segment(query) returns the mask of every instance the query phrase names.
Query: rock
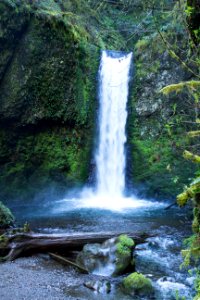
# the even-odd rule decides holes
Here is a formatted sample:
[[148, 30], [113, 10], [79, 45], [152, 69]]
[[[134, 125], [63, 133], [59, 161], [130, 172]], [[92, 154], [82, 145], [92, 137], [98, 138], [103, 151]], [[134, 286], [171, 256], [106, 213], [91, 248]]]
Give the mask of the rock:
[[121, 274], [130, 266], [134, 267], [134, 261], [132, 258], [132, 250], [134, 246], [135, 245], [133, 240], [126, 235], [121, 235], [117, 238], [116, 243], [116, 250], [115, 255], [116, 253], [116, 262], [115, 260], [116, 266], [115, 275]]
[[[96, 98], [96, 80], [99, 64], [100, 49], [114, 48], [118, 49], [122, 46], [123, 39], [120, 33], [113, 34], [109, 24], [108, 29], [113, 37], [107, 41], [107, 33], [104, 37], [105, 29], [97, 35], [101, 27], [99, 21], [94, 17], [95, 11], [92, 4], [85, 0], [77, 1], [71, 0], [67, 1], [63, 0], [33, 1], [26, 0], [22, 1], [0, 0], [0, 7], [0, 111], [0, 159], [1, 163], [0, 174], [0, 198], [19, 199], [34, 198], [38, 193], [47, 189], [49, 195], [49, 187], [53, 186], [57, 193], [65, 193], [66, 189], [82, 185], [86, 182], [90, 173], [90, 165], [96, 122], [95, 123], [97, 105]], [[88, 18], [90, 18], [90, 25], [88, 28]]]
[[[159, 279], [158, 279], [156, 283], [157, 286], [156, 289], [155, 293], [156, 299], [165, 299], [174, 300], [178, 298], [179, 299], [189, 299], [190, 297], [190, 291], [187, 285], [184, 284], [176, 281], [174, 278], [168, 277], [163, 277]], [[177, 290], [178, 292], [178, 296], [180, 297], [177, 297]]]
[[105, 280], [100, 280], [96, 281], [89, 281], [84, 283], [84, 287], [85, 286], [90, 289], [99, 293], [108, 293], [106, 294], [110, 293], [111, 289], [111, 285], [109, 281]]
[[125, 273], [128, 267], [134, 269], [134, 262], [132, 258], [132, 252], [134, 245], [134, 241], [126, 235], [122, 235], [118, 237], [110, 239], [101, 244], [88, 244], [84, 246], [82, 252], [81, 251], [77, 257], [76, 263], [91, 272], [101, 275], [107, 275], [114, 276]]
[[99, 267], [98, 266], [99, 260], [104, 260], [104, 257], [103, 252], [101, 248], [101, 244], [95, 243], [97, 244], [86, 244], [83, 248], [82, 252], [79, 253], [76, 260], [77, 264], [83, 267], [90, 272], [91, 272]]
[[154, 100], [151, 99], [146, 99], [148, 100], [138, 101], [138, 103], [136, 105], [136, 110], [137, 114], [141, 117], [146, 117], [150, 116], [155, 113], [159, 110], [161, 109], [161, 107], [162, 103], [160, 99], [152, 101]]
[[0, 203], [0, 228], [5, 228], [11, 226], [14, 221], [14, 217], [11, 212], [9, 208], [7, 208], [1, 201]]
[[130, 274], [128, 277], [124, 278], [123, 283], [123, 289], [126, 293], [132, 295], [130, 296], [138, 295], [143, 296], [152, 294], [153, 290], [151, 280], [145, 277], [143, 274], [135, 272], [135, 273]]

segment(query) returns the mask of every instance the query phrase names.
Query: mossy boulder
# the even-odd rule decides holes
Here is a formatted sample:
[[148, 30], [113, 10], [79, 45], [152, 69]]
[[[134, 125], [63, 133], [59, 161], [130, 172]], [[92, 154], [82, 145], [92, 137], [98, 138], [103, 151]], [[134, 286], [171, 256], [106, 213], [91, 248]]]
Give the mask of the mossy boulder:
[[97, 244], [88, 244], [84, 246], [82, 251], [78, 254], [76, 262], [81, 266], [89, 271], [89, 272], [96, 273], [103, 275], [107, 275], [114, 276], [122, 274], [131, 269], [132, 271], [134, 268], [134, 261], [132, 255], [133, 248], [135, 244], [133, 240], [126, 235], [120, 235], [119, 237], [110, 239], [101, 244], [95, 243]]
[[134, 261], [132, 257], [132, 252], [135, 245], [134, 241], [126, 235], [121, 235], [117, 238], [116, 243], [116, 252], [115, 250], [116, 258], [116, 263], [115, 261], [116, 266], [115, 275], [121, 274], [122, 273], [130, 266], [134, 267]]
[[123, 287], [124, 292], [131, 295], [132, 296], [137, 295], [144, 296], [152, 294], [153, 290], [152, 284], [150, 279], [146, 278], [143, 274], [135, 272], [135, 273], [130, 274], [128, 277], [124, 278], [122, 285]]
[[0, 204], [0, 228], [4, 228], [8, 227], [13, 224], [14, 220], [14, 217], [11, 212], [9, 208], [7, 208], [1, 201]]

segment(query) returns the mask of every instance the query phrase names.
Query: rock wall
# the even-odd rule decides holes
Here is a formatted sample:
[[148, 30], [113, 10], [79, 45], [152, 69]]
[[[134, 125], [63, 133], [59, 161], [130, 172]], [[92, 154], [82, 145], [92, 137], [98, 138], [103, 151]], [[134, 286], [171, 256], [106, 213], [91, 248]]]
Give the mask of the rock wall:
[[[132, 146], [131, 156], [132, 166], [130, 173], [136, 186], [147, 195], [151, 197], [166, 198], [172, 198], [180, 192], [188, 181], [194, 175], [195, 167], [183, 158], [183, 151], [192, 145], [192, 141], [187, 137], [187, 132], [195, 128], [195, 120], [197, 117], [195, 110], [195, 102], [186, 90], [179, 94], [173, 93], [168, 96], [164, 96], [159, 90], [168, 85], [184, 81], [191, 80], [192, 73], [171, 55], [158, 33], [155, 33], [138, 40], [135, 46], [135, 81], [134, 94], [131, 98], [128, 130], [129, 136], [129, 142]], [[178, 41], [180, 48], [187, 47], [186, 43], [184, 30], [182, 30]], [[165, 35], [168, 42], [172, 39], [166, 31]], [[181, 50], [177, 50], [177, 55], [181, 57]], [[186, 60], [182, 57], [183, 61]]]
[[[93, 32], [87, 32], [85, 20], [79, 20], [79, 16], [75, 15], [75, 4], [62, 2], [60, 5], [53, 1], [36, 1], [31, 5], [29, 1], [2, 1], [0, 7], [1, 27], [0, 100], [0, 182], [1, 197], [5, 198], [10, 196], [19, 197], [33, 194], [44, 187], [54, 183], [63, 189], [73, 185], [79, 184], [87, 179], [93, 142], [94, 118], [96, 105], [95, 98], [95, 85], [99, 54], [99, 48], [92, 36]], [[67, 8], [72, 11], [66, 12]], [[70, 6], [65, 8], [64, 4]]]
[[[181, 151], [187, 142], [183, 135], [185, 131], [178, 119], [182, 110], [186, 111], [188, 107], [176, 96], [166, 99], [156, 91], [167, 84], [187, 79], [189, 75], [174, 61], [160, 42], [148, 12], [143, 9], [141, 1], [137, 1], [130, 6], [127, 1], [128, 11], [121, 9], [121, 0], [118, 6], [111, 4], [99, 5], [98, 1], [75, 0], [71, 1], [59, 0], [32, 1], [24, 0], [2, 0], [0, 4], [0, 193], [1, 199], [33, 196], [44, 188], [52, 186], [64, 191], [70, 187], [79, 186], [86, 182], [93, 168], [91, 164], [96, 132], [97, 103], [96, 94], [97, 74], [101, 49], [108, 49], [135, 51], [135, 76], [129, 106], [129, 118], [127, 127], [129, 150], [128, 154], [129, 164], [127, 175], [130, 185], [138, 187], [145, 186], [148, 196], [171, 196], [179, 189], [194, 170], [181, 157]], [[151, 35], [141, 31], [141, 24], [149, 28]]]

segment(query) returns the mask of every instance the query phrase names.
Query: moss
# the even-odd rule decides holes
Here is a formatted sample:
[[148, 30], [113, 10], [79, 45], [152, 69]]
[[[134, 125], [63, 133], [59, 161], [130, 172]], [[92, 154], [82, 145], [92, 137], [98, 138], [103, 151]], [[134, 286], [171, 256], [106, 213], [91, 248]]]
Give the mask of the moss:
[[[42, 188], [55, 183], [64, 189], [85, 182], [89, 174], [89, 164], [91, 156], [95, 126], [96, 97], [96, 87], [95, 83], [98, 66], [99, 49], [93, 34], [93, 26], [86, 30], [85, 17], [75, 10], [75, 3], [63, 2], [62, 5], [49, 0], [30, 4], [31, 16], [30, 21], [25, 12], [20, 18], [20, 22], [17, 22], [19, 14], [12, 6], [2, 8], [4, 12], [0, 21], [5, 23], [3, 37], [9, 43], [4, 43], [3, 56], [8, 60], [12, 58], [5, 73], [5, 60], [2, 61], [2, 67], [4, 79], [1, 84], [1, 104], [0, 113], [2, 117], [1, 121], [0, 144], [0, 163], [1, 195], [7, 197], [28, 196], [29, 192], [33, 193]], [[16, 31], [16, 35], [20, 41], [16, 51], [12, 53], [16, 39], [15, 35], [9, 34], [9, 28]], [[70, 12], [65, 10], [65, 5], [69, 5]], [[24, 1], [22, 8], [26, 10], [25, 5], [29, 2]], [[29, 26], [23, 27], [27, 21]], [[0, 63], [0, 77], [1, 75], [1, 62]], [[12, 126], [7, 126], [8, 122]]]
[[173, 84], [166, 86], [159, 91], [165, 95], [169, 95], [167, 94], [174, 92], [178, 93], [183, 91], [183, 89], [187, 87], [189, 89], [192, 91], [193, 91], [200, 88], [200, 81], [190, 80], [192, 81], [181, 82], [177, 84]]
[[147, 139], [139, 138], [134, 137], [132, 144], [132, 161], [134, 161], [134, 166], [132, 171], [135, 184], [145, 183], [148, 191], [149, 196], [157, 195], [158, 196], [162, 195], [166, 197], [172, 197], [175, 192], [179, 193], [187, 180], [188, 180], [188, 174], [192, 173], [191, 167], [190, 163], [188, 163], [182, 158], [181, 151], [183, 140], [177, 137], [172, 137], [170, 140], [168, 136], [163, 136], [158, 138], [156, 137], [152, 137]]
[[[1, 202], [0, 203], [0, 228], [4, 228], [8, 227], [13, 224], [14, 220], [14, 218], [10, 210]], [[1, 241], [2, 243], [2, 240]]]
[[[126, 271], [126, 269], [132, 265], [132, 268], [134, 267], [133, 260], [131, 261], [132, 257], [132, 252], [135, 244], [134, 243], [133, 239], [129, 238], [127, 235], [121, 235], [117, 238], [116, 243], [116, 268], [115, 275], [121, 274], [122, 272]], [[132, 264], [130, 263], [132, 262]]]
[[[2, 192], [4, 191], [5, 195], [21, 197], [23, 193], [33, 192], [51, 184], [56, 184], [58, 187], [63, 188], [79, 185], [86, 180], [89, 167], [90, 145], [91, 141], [85, 137], [86, 132], [80, 129], [74, 130], [59, 127], [50, 129], [44, 129], [34, 134], [30, 132], [20, 136], [12, 136], [10, 143], [7, 139], [7, 145], [0, 152], [0, 157], [4, 162], [4, 166], [0, 173]], [[12, 144], [12, 150], [15, 154], [12, 159], [12, 162], [5, 163], [5, 159], [9, 159], [11, 153], [5, 153], [8, 146]]]
[[135, 46], [135, 50], [136, 50], [138, 54], [143, 51], [148, 47], [150, 43], [149, 39], [145, 38], [143, 39], [138, 40], [138, 41]]
[[[0, 157], [0, 172], [2, 195], [6, 196], [10, 195], [10, 190], [4, 183], [8, 181], [13, 188], [12, 195], [25, 195], [24, 191], [29, 188], [32, 192], [55, 182], [64, 188], [84, 182], [89, 174], [89, 162], [91, 157], [96, 121], [96, 78], [99, 62], [100, 50], [107, 48], [117, 50], [132, 50], [135, 45], [136, 63], [137, 72], [135, 84], [137, 88], [137, 99], [140, 99], [139, 91], [146, 79], [160, 73], [162, 63], [158, 63], [158, 53], [162, 54], [165, 47], [161, 46], [158, 34], [153, 33], [149, 36], [132, 35], [133, 21], [136, 27], [145, 19], [145, 27], [152, 30], [153, 18], [147, 15], [143, 8], [136, 10], [130, 7], [128, 13], [123, 13], [118, 7], [108, 3], [101, 5], [97, 2], [84, 0], [68, 1], [59, 0], [31, 1], [26, 0], [22, 1], [3, 0], [0, 6], [0, 37], [3, 47], [0, 62], [0, 75], [3, 79], [0, 86], [0, 110], [2, 130]], [[183, 165], [179, 160], [176, 153], [170, 154], [172, 143], [167, 144], [167, 137], [159, 140], [158, 147], [154, 145], [157, 141], [153, 138], [149, 140], [138, 135], [143, 131], [144, 123], [148, 123], [147, 135], [157, 130], [160, 125], [160, 119], [154, 116], [146, 121], [139, 123], [130, 135], [130, 143], [134, 147], [131, 158], [134, 163], [134, 170], [130, 177], [132, 181], [138, 183], [142, 182], [146, 183], [151, 195], [161, 193], [168, 195], [175, 192], [176, 184], [175, 170], [180, 166], [179, 183], [183, 182], [183, 174], [189, 174], [187, 164]], [[41, 123], [53, 130], [52, 134], [46, 130], [40, 129]], [[67, 131], [66, 138], [69, 142], [64, 143], [63, 131], [65, 127]], [[162, 147], [166, 150], [159, 159], [160, 151]], [[136, 121], [131, 119], [132, 127], [137, 123], [138, 117]], [[168, 133], [172, 128], [168, 126]], [[9, 123], [11, 126], [5, 129]]]
[[147, 295], [152, 293], [152, 284], [150, 279], [146, 278], [143, 274], [135, 272], [135, 273], [130, 274], [128, 277], [124, 278], [123, 282], [123, 286], [126, 293], [133, 295], [138, 294], [143, 295]]
[[189, 198], [189, 196], [187, 192], [184, 192], [180, 194], [177, 196], [177, 202], [179, 206], [184, 206], [187, 202], [187, 201]]
[[120, 235], [117, 239], [117, 245], [116, 243], [117, 248], [117, 252], [121, 255], [121, 254], [125, 253], [134, 247], [134, 243], [133, 239], [130, 238], [126, 235]]
[[194, 233], [198, 233], [199, 231], [199, 225], [200, 225], [197, 217], [194, 217], [192, 224], [192, 229]]

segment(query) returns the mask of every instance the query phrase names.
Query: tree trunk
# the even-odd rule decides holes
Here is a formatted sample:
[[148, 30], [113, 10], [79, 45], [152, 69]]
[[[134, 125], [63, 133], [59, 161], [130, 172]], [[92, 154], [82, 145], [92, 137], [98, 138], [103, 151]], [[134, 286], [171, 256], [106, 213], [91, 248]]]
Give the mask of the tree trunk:
[[[35, 252], [49, 252], [53, 251], [60, 252], [67, 252], [75, 250], [81, 250], [85, 244], [92, 243], [101, 243], [108, 239], [118, 236], [125, 233], [118, 233], [85, 233], [76, 235], [58, 234], [39, 234], [35, 233], [10, 235], [6, 236], [3, 242], [0, 242], [0, 254], [5, 252], [9, 253], [3, 258], [4, 261], [8, 260], [11, 261], [22, 255], [26, 255]], [[143, 243], [148, 236], [145, 234], [138, 234], [126, 233], [129, 237], [133, 238], [136, 244]]]

